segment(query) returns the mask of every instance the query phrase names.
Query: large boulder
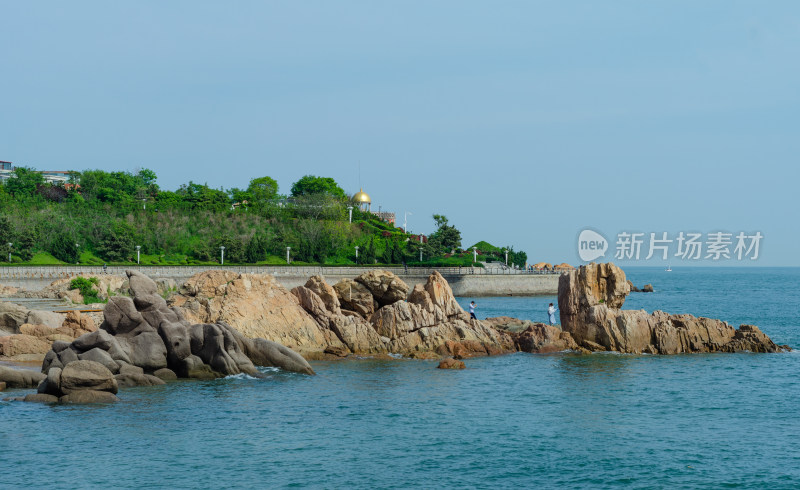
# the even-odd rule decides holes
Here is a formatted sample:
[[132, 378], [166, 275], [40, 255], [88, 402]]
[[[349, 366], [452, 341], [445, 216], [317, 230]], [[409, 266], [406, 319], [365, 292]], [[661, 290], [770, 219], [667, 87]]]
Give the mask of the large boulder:
[[0, 382], [4, 382], [8, 388], [30, 388], [38, 386], [41, 381], [46, 377], [44, 374], [34, 371], [26, 369], [15, 369], [4, 366], [0, 366]]
[[19, 327], [27, 322], [27, 318], [30, 310], [17, 304], [4, 301], [0, 301], [0, 329], [12, 333], [19, 333]]
[[251, 375], [256, 373], [255, 367], [251, 360], [245, 355], [236, 339], [235, 335], [231, 333], [229, 329], [217, 324], [197, 324], [191, 326], [191, 348], [192, 354], [197, 356], [214, 370], [221, 373], [230, 374], [246, 373]]
[[119, 374], [115, 375], [115, 378], [119, 387], [149, 386], [164, 385], [165, 381], [153, 375], [143, 374], [125, 373], [127, 374]]
[[249, 338], [261, 338], [282, 344], [300, 353], [322, 352], [326, 346], [340, 343], [334, 334], [319, 323], [301, 307], [298, 298], [276, 281], [272, 276], [264, 274], [239, 274], [223, 271], [207, 271], [195, 275], [182, 287], [179, 293], [170, 297], [169, 304], [177, 309], [183, 317], [193, 324], [205, 324], [224, 323], [230, 325]]
[[316, 275], [313, 276], [306, 282], [305, 287], [317, 294], [324, 304], [327, 311], [334, 315], [337, 315], [341, 313], [341, 307], [336, 290], [326, 282], [323, 276]]
[[671, 354], [697, 352], [731, 352], [745, 350], [756, 352], [776, 352], [782, 350], [756, 327], [743, 325], [738, 331], [724, 321], [688, 315], [669, 314], [659, 311], [649, 314], [643, 310], [620, 310], [630, 287], [623, 271], [612, 263], [604, 264], [591, 263], [560, 276], [558, 301], [563, 331], [570, 333], [577, 345], [590, 350], [604, 350], [633, 353]]
[[355, 282], [362, 284], [368, 290], [379, 305], [383, 306], [407, 299], [409, 289], [408, 285], [391, 272], [382, 270], [371, 270], [361, 274], [355, 278]]
[[11, 358], [19, 359], [21, 356], [32, 355], [41, 359], [40, 356], [46, 354], [50, 349], [50, 342], [44, 335], [43, 337], [24, 334], [16, 334], [10, 336], [0, 337], [0, 355]]
[[101, 391], [105, 391], [116, 394], [118, 390], [118, 386], [113, 374], [104, 366], [97, 362], [89, 360], [80, 360], [69, 363], [61, 370], [59, 387], [62, 393], [66, 395], [78, 391], [86, 390]]
[[379, 306], [367, 287], [362, 284], [351, 279], [345, 278], [336, 283], [333, 287], [339, 301], [341, 308], [355, 312], [364, 318], [369, 318]]
[[88, 404], [111, 403], [119, 401], [119, 398], [114, 393], [106, 391], [86, 390], [82, 390], [69, 393], [59, 398], [59, 402], [65, 404]]

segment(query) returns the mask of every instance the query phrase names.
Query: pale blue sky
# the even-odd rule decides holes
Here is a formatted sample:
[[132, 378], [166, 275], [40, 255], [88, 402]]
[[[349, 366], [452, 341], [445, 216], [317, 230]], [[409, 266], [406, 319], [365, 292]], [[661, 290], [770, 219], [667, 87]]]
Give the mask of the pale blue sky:
[[271, 175], [285, 192], [304, 173], [334, 177], [350, 193], [358, 190], [358, 163], [364, 188], [384, 210], [409, 211], [412, 231], [432, 231], [432, 213], [444, 213], [462, 232], [465, 246], [482, 239], [527, 250], [531, 261], [577, 262], [577, 234], [587, 226], [613, 239], [618, 231], [762, 232], [760, 265], [800, 265], [796, 220], [800, 141], [800, 2], [683, 1], [491, 2], [264, 2], [143, 1], [129, 2], [25, 2], [1, 0], [0, 5], [0, 159], [41, 169], [131, 170], [141, 166], [156, 170], [161, 187], [173, 189], [190, 179], [217, 187], [245, 187], [251, 177]]

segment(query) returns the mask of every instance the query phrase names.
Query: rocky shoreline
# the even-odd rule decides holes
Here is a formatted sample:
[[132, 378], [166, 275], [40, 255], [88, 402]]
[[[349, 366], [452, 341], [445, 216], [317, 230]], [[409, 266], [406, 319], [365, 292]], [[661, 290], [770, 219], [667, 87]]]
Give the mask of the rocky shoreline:
[[[197, 274], [180, 286], [159, 284], [137, 271], [127, 271], [128, 280], [107, 288], [108, 299], [99, 328], [91, 317], [73, 311], [62, 317], [40, 314], [9, 303], [0, 303], [0, 327], [13, 334], [0, 337], [0, 353], [21, 359], [47, 349], [40, 372], [0, 367], [0, 382], [11, 388], [37, 388], [37, 393], [17, 398], [25, 401], [79, 403], [116, 401], [119, 388], [162, 384], [175, 379], [212, 379], [240, 373], [259, 376], [256, 366], [267, 366], [312, 375], [308, 360], [398, 355], [423, 359], [443, 359], [439, 368], [463, 369], [463, 358], [518, 352], [543, 353], [566, 351], [585, 353], [600, 351], [663, 354], [691, 352], [778, 352], [789, 347], [776, 345], [755, 326], [743, 325], [738, 330], [719, 320], [620, 309], [631, 287], [622, 270], [612, 264], [590, 264], [560, 276], [558, 300], [563, 328], [506, 317], [491, 318], [481, 321], [469, 318], [456, 300], [447, 281], [436, 271], [426, 281], [411, 288], [390, 271], [370, 270], [353, 279], [343, 279], [331, 287], [321, 276], [312, 276], [304, 285], [288, 290], [268, 275], [212, 270]], [[54, 284], [40, 295], [66, 295], [63, 284]], [[50, 325], [28, 323], [41, 319]]]

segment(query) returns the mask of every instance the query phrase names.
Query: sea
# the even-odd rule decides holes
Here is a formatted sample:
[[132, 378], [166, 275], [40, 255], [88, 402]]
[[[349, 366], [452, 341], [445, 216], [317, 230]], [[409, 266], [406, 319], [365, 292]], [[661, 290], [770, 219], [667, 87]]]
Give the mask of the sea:
[[[522, 353], [466, 360], [465, 371], [438, 370], [436, 361], [367, 359], [311, 363], [318, 374], [309, 376], [265, 368], [263, 380], [241, 375], [214, 381], [188, 381], [122, 390], [117, 405], [57, 406], [0, 401], [0, 488], [649, 488], [800, 488], [800, 351], [774, 354], [695, 354], [667, 356], [602, 353], [579, 355], [567, 352], [542, 355]], [[686, 313], [757, 325], [776, 342], [800, 348], [799, 317], [800, 268], [676, 268], [670, 272], [653, 268], [628, 268], [627, 275], [639, 287], [651, 282], [656, 292], [630, 294], [624, 308]], [[555, 296], [458, 298], [463, 307], [474, 299], [479, 317], [504, 315], [545, 322], [547, 306]], [[11, 389], [1, 396], [13, 396], [25, 392]]]

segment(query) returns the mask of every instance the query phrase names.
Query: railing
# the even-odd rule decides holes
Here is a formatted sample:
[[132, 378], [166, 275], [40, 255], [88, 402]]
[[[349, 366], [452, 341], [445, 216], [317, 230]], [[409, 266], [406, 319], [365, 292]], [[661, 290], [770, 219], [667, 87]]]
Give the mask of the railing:
[[[0, 278], [29, 279], [49, 279], [68, 278], [83, 274], [88, 275], [123, 275], [127, 269], [139, 270], [152, 277], [188, 277], [205, 270], [227, 270], [237, 273], [269, 274], [280, 276], [301, 276], [322, 275], [355, 277], [371, 268], [367, 266], [360, 267], [298, 266], [142, 266], [110, 266], [106, 268], [99, 266], [75, 266], [14, 266], [0, 267]], [[563, 271], [518, 270], [510, 268], [446, 267], [377, 267], [376, 268], [389, 271], [399, 276], [410, 275], [428, 275], [435, 270], [444, 276], [485, 275], [557, 275]]]

